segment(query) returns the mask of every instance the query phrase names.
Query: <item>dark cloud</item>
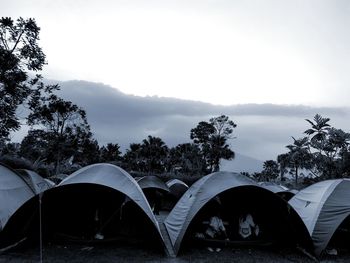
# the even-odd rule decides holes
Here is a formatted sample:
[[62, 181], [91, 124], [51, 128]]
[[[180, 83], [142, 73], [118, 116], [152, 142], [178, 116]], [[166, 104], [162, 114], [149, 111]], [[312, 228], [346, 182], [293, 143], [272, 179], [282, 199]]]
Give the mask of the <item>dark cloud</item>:
[[203, 120], [207, 121], [209, 118], [223, 114], [227, 115], [239, 125], [235, 130], [236, 139], [231, 140], [231, 146], [236, 152], [262, 160], [275, 159], [278, 154], [286, 151], [285, 146], [292, 142], [291, 136], [302, 137], [302, 132], [308, 128], [305, 118], [311, 119], [317, 113], [331, 118], [332, 124], [345, 130], [349, 130], [345, 121], [349, 113], [349, 108], [338, 108], [312, 107], [299, 105], [249, 104], [226, 106], [214, 105], [200, 102], [158, 97], [142, 97], [127, 95], [111, 87], [102, 84], [83, 81], [60, 82], [61, 88], [60, 95], [72, 101], [85, 109], [95, 137], [102, 144], [109, 142], [119, 143], [123, 149], [128, 148], [130, 143], [140, 142], [149, 135], [159, 136], [170, 146], [175, 146], [176, 144], [190, 141], [190, 130]]

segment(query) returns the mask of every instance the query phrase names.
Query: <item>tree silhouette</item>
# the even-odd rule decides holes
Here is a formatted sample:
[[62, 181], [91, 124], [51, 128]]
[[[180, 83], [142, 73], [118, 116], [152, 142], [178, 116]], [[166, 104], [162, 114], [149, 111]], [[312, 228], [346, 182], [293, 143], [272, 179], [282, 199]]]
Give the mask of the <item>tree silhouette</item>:
[[309, 151], [309, 142], [307, 137], [299, 138], [301, 139], [296, 139], [293, 137], [293, 144], [288, 145], [285, 147], [289, 149], [289, 152], [288, 152], [282, 156], [279, 156], [278, 160], [283, 160], [284, 164], [284, 166], [290, 168], [295, 171], [294, 172], [295, 180], [295, 184], [297, 187], [299, 174], [299, 169], [310, 169], [312, 166], [312, 156]]
[[205, 173], [206, 165], [205, 161], [200, 151], [198, 145], [191, 143], [184, 143], [170, 149], [169, 153], [168, 166], [169, 166], [168, 170], [170, 171], [172, 170], [176, 172], [178, 171], [184, 174], [194, 175], [201, 174]]
[[70, 156], [73, 156], [82, 151], [82, 147], [91, 137], [90, 127], [88, 124], [85, 111], [81, 108], [69, 101], [66, 101], [54, 94], [51, 94], [47, 99], [38, 100], [36, 104], [32, 104], [31, 107], [32, 112], [28, 115], [28, 124], [33, 127], [40, 127], [45, 130], [45, 138], [49, 144], [47, 147], [46, 157], [50, 160], [54, 160], [56, 173], [60, 173], [60, 165], [63, 160]]
[[146, 168], [146, 172], [151, 173], [160, 173], [165, 171], [166, 165], [166, 160], [168, 152], [168, 148], [161, 138], [157, 137], [154, 137], [149, 135], [148, 138], [143, 140], [141, 145], [141, 149], [140, 153], [143, 160], [144, 166]]
[[237, 126], [228, 116], [222, 115], [217, 117], [212, 118], [207, 122], [203, 121], [199, 122], [197, 126], [191, 130], [190, 136], [194, 143], [200, 147], [203, 156], [207, 164], [207, 168], [208, 172], [219, 171], [220, 159], [225, 159], [229, 160], [234, 158], [234, 152], [232, 151], [227, 143], [227, 140], [232, 138], [233, 129]]
[[11, 131], [19, 130], [20, 126], [20, 121], [16, 113], [18, 108], [36, 88], [32, 84], [37, 84], [37, 80], [41, 78], [38, 74], [34, 79], [33, 82], [29, 80], [27, 71], [40, 71], [45, 63], [45, 56], [38, 44], [40, 28], [36, 24], [34, 19], [27, 19], [19, 18], [15, 23], [10, 17], [2, 17], [0, 20], [0, 140], [6, 139]]

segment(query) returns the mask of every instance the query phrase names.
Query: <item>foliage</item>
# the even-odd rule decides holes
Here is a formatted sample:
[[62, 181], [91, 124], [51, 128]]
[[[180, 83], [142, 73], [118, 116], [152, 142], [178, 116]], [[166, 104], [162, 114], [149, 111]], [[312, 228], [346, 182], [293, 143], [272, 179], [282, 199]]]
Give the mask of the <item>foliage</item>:
[[47, 151], [49, 147], [50, 144], [49, 139], [50, 139], [48, 135], [45, 131], [38, 129], [34, 129], [36, 130], [30, 130], [28, 133], [21, 142], [20, 153], [21, 156], [26, 158], [31, 161], [34, 162], [46, 161], [47, 157]]
[[220, 159], [225, 159], [229, 160], [234, 158], [234, 152], [232, 151], [227, 143], [227, 140], [232, 138], [233, 129], [237, 126], [228, 116], [222, 115], [210, 119], [209, 122], [201, 121], [195, 128], [191, 129], [190, 137], [193, 141], [199, 147], [204, 158], [206, 162], [206, 168], [208, 173], [215, 171], [219, 171]]
[[142, 171], [144, 170], [142, 166], [141, 149], [141, 144], [137, 143], [131, 143], [129, 147], [129, 149], [127, 149], [125, 154], [123, 157], [125, 164], [124, 163], [124, 168], [130, 171]]
[[75, 156], [80, 157], [80, 161], [84, 164], [88, 163], [92, 160], [82, 160], [82, 154], [87, 146], [94, 146], [90, 149], [96, 149], [97, 143], [93, 142], [85, 111], [81, 108], [69, 101], [66, 101], [54, 94], [52, 94], [46, 98], [39, 95], [34, 99], [35, 103], [31, 103], [30, 106], [31, 112], [28, 117], [28, 124], [33, 128], [38, 127], [42, 129], [35, 129], [27, 136], [26, 140], [36, 140], [37, 144], [45, 145], [45, 148], [42, 154], [46, 159], [46, 163], [54, 163], [55, 167], [56, 173], [60, 173], [60, 166], [63, 160], [67, 160]]
[[0, 163], [4, 164], [13, 169], [24, 169], [35, 170], [35, 168], [30, 161], [24, 158], [22, 158], [16, 157], [12, 155], [4, 155], [0, 157]]
[[[0, 19], [0, 139], [5, 140], [11, 131], [17, 131], [20, 127], [20, 121], [16, 113], [18, 108], [30, 95], [35, 89], [28, 77], [27, 71], [40, 71], [45, 63], [45, 56], [38, 44], [40, 28], [36, 24], [34, 19], [27, 19], [19, 18], [16, 22], [7, 16]], [[34, 81], [41, 77], [37, 75], [34, 79]]]
[[109, 143], [105, 146], [102, 146], [100, 150], [100, 161], [103, 162], [109, 162], [121, 160], [121, 156], [120, 146], [117, 144]]
[[125, 165], [130, 169], [136, 171], [148, 173], [161, 173], [165, 172], [167, 158], [169, 149], [162, 139], [158, 137], [154, 137], [149, 135], [148, 138], [143, 140], [141, 144], [131, 144], [124, 157], [127, 164]]
[[205, 173], [206, 164], [198, 146], [198, 145], [191, 143], [183, 143], [185, 144], [180, 144], [175, 147], [171, 148], [169, 152], [168, 163], [168, 171], [172, 171], [176, 173], [188, 174], [194, 176], [192, 175], [197, 175]]
[[310, 169], [312, 166], [312, 156], [309, 152], [309, 142], [307, 137], [296, 139], [293, 137], [293, 144], [287, 145], [286, 148], [290, 149], [288, 150], [290, 151], [283, 155], [278, 157], [278, 160], [283, 161], [283, 163], [281, 169], [288, 168], [292, 169], [289, 171], [294, 171], [295, 181], [295, 185], [299, 184], [298, 183], [299, 170], [302, 169]]
[[312, 120], [306, 119], [306, 120], [312, 127], [303, 132], [308, 136], [297, 140], [293, 138], [294, 144], [286, 146], [290, 151], [277, 157], [282, 171], [285, 171], [285, 168], [290, 168], [290, 171], [294, 171], [297, 182], [298, 173], [298, 169], [303, 168], [307, 169], [314, 175], [320, 179], [338, 178], [350, 175], [350, 173], [348, 161], [350, 156], [349, 151], [350, 134], [339, 129], [333, 127], [329, 124], [330, 118], [325, 118], [318, 114], [316, 114]]
[[260, 173], [256, 173], [254, 177], [255, 177], [256, 180], [265, 182], [274, 180], [278, 177], [280, 172], [278, 163], [276, 161], [272, 160], [268, 160], [264, 162], [263, 167], [263, 171]]

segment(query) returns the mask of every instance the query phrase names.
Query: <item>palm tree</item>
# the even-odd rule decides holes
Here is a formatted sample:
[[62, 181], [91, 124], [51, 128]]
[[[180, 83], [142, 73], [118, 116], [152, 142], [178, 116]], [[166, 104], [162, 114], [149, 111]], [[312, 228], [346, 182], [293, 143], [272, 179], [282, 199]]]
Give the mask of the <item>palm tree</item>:
[[292, 137], [294, 141], [293, 144], [285, 146], [290, 150], [288, 151], [286, 158], [287, 158], [288, 166], [294, 169], [295, 171], [295, 184], [297, 187], [298, 181], [298, 170], [300, 169], [307, 168], [311, 168], [311, 155], [309, 151], [309, 142], [307, 137], [296, 139]]
[[280, 180], [283, 181], [284, 179], [283, 177], [284, 175], [287, 171], [289, 161], [289, 157], [288, 153], [283, 153], [285, 154], [281, 154], [277, 156], [277, 161], [279, 165], [280, 169]]
[[314, 117], [313, 121], [306, 119], [306, 121], [310, 123], [312, 127], [303, 132], [309, 136], [313, 135], [310, 140], [311, 144], [311, 146], [319, 150], [320, 154], [324, 147], [324, 146], [330, 126], [328, 123], [331, 120], [328, 118], [323, 118], [321, 115], [317, 114]]
[[169, 149], [168, 148], [162, 139], [158, 137], [154, 137], [149, 135], [147, 139], [144, 139], [141, 145], [141, 154], [143, 158], [147, 168], [148, 173], [149, 172], [163, 172], [165, 169], [165, 160], [168, 154]]
[[278, 164], [276, 161], [272, 160], [268, 160], [263, 163], [263, 169], [262, 173], [264, 178], [264, 181], [268, 181], [271, 179], [275, 179], [278, 177], [279, 173]]

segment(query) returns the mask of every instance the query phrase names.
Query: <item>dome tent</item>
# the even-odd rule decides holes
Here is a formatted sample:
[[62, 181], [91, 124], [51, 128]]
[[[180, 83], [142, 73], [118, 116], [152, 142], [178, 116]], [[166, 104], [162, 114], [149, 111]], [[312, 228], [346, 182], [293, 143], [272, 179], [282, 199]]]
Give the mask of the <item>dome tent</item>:
[[169, 188], [169, 192], [164, 196], [163, 201], [162, 208], [167, 211], [171, 211], [176, 204], [177, 202], [189, 188], [187, 184], [182, 181], [178, 179], [171, 179], [166, 182], [166, 184]]
[[0, 163], [0, 233], [7, 223], [9, 219], [15, 212], [18, 208], [35, 195], [35, 192], [25, 180], [15, 171], [8, 167]]
[[45, 179], [35, 172], [31, 170], [23, 169], [19, 169], [15, 170], [28, 184], [33, 189], [36, 194], [38, 194], [48, 189], [52, 188], [54, 183], [49, 181]]
[[289, 202], [304, 222], [312, 239], [314, 247], [314, 253], [318, 256], [320, 256], [327, 246], [341, 224], [346, 221], [350, 214], [350, 179], [336, 179], [334, 180], [328, 180], [316, 183], [298, 192]]
[[166, 184], [168, 186], [170, 193], [178, 199], [180, 199], [180, 198], [188, 189], [189, 188], [187, 184], [182, 181], [178, 179], [171, 179], [167, 181]]
[[253, 214], [260, 226], [264, 225], [267, 234], [269, 231], [272, 236], [277, 239], [276, 241], [295, 242], [301, 240], [307, 247], [310, 243], [310, 238], [305, 227], [299, 217], [290, 207], [288, 203], [271, 192], [261, 187], [251, 179], [240, 174], [228, 172], [216, 172], [203, 177], [193, 184], [182, 197], [170, 213], [164, 222], [174, 249], [177, 254], [181, 245], [186, 239], [190, 239], [191, 233], [201, 222], [207, 212], [211, 213], [209, 208], [218, 195], [221, 201], [220, 207], [223, 220], [230, 221], [227, 229], [233, 236], [237, 231], [237, 224], [239, 215], [243, 212], [249, 211]]
[[258, 184], [264, 188], [271, 191], [276, 194], [283, 198], [284, 200], [288, 201], [299, 191], [292, 189], [290, 191], [290, 189], [286, 187], [276, 183], [272, 182], [259, 182]]
[[[130, 236], [134, 234], [140, 236], [147, 235], [149, 243], [153, 242], [156, 246], [165, 248], [158, 224], [142, 191], [136, 182], [127, 172], [120, 168], [111, 164], [94, 164], [86, 167], [82, 168], [66, 178], [56, 187], [45, 191], [42, 197], [42, 218], [44, 233], [46, 233], [45, 240], [49, 240], [52, 238], [69, 239], [92, 242], [94, 238], [99, 243], [100, 238], [96, 239], [96, 233], [102, 233], [103, 243], [111, 240], [123, 242]], [[21, 209], [13, 219], [13, 225], [24, 223], [22, 219], [26, 213], [37, 210], [37, 200], [32, 200], [32, 202], [27, 202]], [[37, 230], [38, 214], [33, 218], [32, 228], [26, 231], [26, 235], [37, 235]], [[136, 233], [143, 230], [146, 231], [143, 233]]]
[[156, 176], [148, 175], [140, 178], [137, 178], [137, 182], [141, 188], [148, 201], [148, 202], [152, 208], [152, 211], [157, 215], [159, 214], [160, 210], [163, 210], [162, 205], [164, 201], [164, 195], [168, 193], [169, 193], [169, 189], [165, 183], [158, 177]]
[[168, 187], [159, 177], [151, 175], [147, 175], [147, 176], [140, 177], [136, 179], [137, 182], [141, 188], [142, 189], [155, 189], [164, 192], [169, 192], [169, 188]]

